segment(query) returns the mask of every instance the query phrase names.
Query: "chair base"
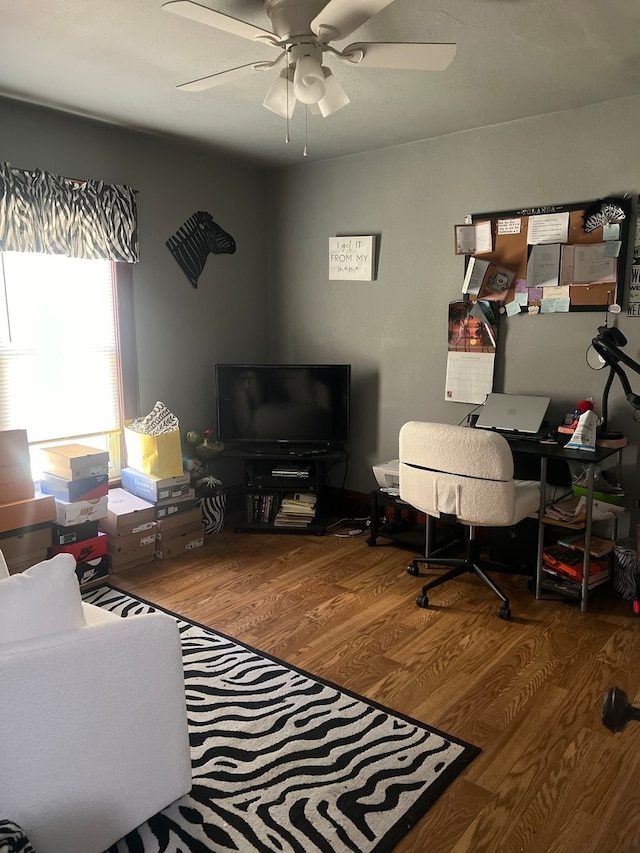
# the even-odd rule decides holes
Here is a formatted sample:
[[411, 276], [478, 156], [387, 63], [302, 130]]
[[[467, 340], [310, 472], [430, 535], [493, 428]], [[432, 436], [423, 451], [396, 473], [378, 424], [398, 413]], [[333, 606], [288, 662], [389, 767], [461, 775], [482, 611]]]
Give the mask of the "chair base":
[[452, 566], [449, 570], [425, 584], [422, 589], [422, 593], [417, 597], [416, 602], [418, 606], [426, 608], [429, 604], [428, 591], [437, 587], [450, 580], [467, 573], [474, 574], [490, 588], [502, 602], [498, 614], [501, 619], [508, 620], [511, 616], [511, 612], [508, 598], [500, 588], [485, 572], [484, 566], [490, 567], [490, 564], [473, 557], [469, 557], [463, 560], [457, 559], [419, 557], [414, 559], [407, 570], [409, 574], [415, 575], [419, 574], [419, 564], [425, 565]]

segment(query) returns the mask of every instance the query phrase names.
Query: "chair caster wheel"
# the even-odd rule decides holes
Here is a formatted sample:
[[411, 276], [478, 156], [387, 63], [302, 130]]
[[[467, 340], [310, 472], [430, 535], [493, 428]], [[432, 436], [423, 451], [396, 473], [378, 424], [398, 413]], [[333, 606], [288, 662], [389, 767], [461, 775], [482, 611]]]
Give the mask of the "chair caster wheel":
[[511, 611], [509, 605], [504, 605], [499, 609], [498, 614], [500, 619], [508, 621], [511, 617]]
[[419, 576], [419, 567], [413, 564], [410, 564], [407, 568], [407, 573], [412, 576]]
[[417, 596], [416, 601], [417, 606], [423, 608], [427, 608], [429, 604], [429, 600], [427, 594], [421, 594]]

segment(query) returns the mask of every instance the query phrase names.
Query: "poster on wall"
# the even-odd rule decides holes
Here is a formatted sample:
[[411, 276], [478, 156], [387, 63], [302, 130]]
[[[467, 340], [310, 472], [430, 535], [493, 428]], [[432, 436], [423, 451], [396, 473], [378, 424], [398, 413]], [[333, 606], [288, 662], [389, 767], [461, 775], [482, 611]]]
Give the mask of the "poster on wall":
[[497, 326], [497, 310], [494, 303], [483, 301], [457, 301], [449, 304], [448, 331], [448, 351], [445, 387], [445, 400], [459, 402], [482, 404], [492, 389], [495, 357]]
[[627, 310], [627, 316], [632, 317], [640, 317], [640, 264], [636, 264], [631, 267], [631, 275], [629, 287]]

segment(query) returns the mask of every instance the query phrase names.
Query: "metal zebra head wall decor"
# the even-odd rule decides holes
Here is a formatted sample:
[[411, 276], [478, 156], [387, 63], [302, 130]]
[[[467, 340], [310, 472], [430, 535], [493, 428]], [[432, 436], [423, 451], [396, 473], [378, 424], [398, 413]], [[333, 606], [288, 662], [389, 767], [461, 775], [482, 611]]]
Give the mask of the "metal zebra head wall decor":
[[179, 228], [177, 232], [166, 241], [166, 245], [195, 289], [198, 285], [198, 279], [203, 269], [209, 253], [218, 254], [233, 254], [236, 250], [235, 240], [216, 223], [210, 213], [203, 211], [199, 211], [194, 214]]

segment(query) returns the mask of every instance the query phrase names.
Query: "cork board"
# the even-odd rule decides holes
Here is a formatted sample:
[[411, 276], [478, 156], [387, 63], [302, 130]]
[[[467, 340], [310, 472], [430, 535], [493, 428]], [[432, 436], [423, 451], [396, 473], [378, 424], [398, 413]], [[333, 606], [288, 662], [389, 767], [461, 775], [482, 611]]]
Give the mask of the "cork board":
[[[598, 311], [612, 304], [621, 304], [623, 297], [628, 253], [630, 224], [632, 216], [631, 198], [615, 198], [496, 212], [472, 214], [471, 223], [491, 221], [493, 250], [477, 256], [515, 271], [516, 282], [526, 283], [529, 259], [532, 247], [528, 242], [529, 224], [530, 217], [540, 217], [568, 213], [569, 218], [566, 245], [573, 246], [605, 244], [605, 229], [609, 225], [618, 225], [619, 252], [615, 262], [615, 281], [591, 282], [569, 285], [569, 311]], [[608, 203], [622, 210], [624, 215], [619, 218], [598, 217], [599, 211], [609, 210]], [[596, 225], [592, 230], [585, 230], [585, 220], [595, 213], [594, 220], [603, 219], [603, 224]], [[512, 291], [505, 302], [512, 301], [516, 296]], [[511, 222], [511, 231], [506, 224]]]

